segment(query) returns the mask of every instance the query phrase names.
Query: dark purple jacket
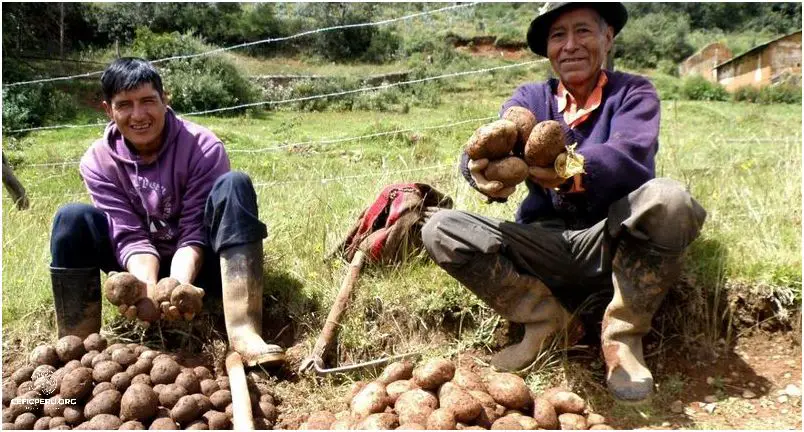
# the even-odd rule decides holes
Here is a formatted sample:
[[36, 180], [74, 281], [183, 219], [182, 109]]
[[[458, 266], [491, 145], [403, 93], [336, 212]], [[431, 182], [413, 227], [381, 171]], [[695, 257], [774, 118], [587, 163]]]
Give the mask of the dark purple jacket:
[[[555, 96], [558, 80], [554, 79], [538, 83], [529, 83], [518, 87], [511, 98], [503, 104], [500, 115], [511, 106], [521, 106], [531, 111], [538, 121], [555, 120], [561, 124], [568, 144], [577, 143], [576, 150], [585, 157], [583, 181], [584, 192], [571, 194], [544, 189], [528, 179], [526, 183], [529, 192], [517, 211], [516, 222], [529, 223], [541, 218], [557, 216], [564, 219], [570, 229], [587, 228], [605, 218], [610, 205], [655, 177], [655, 156], [658, 150], [658, 141], [660, 117], [660, 105], [657, 93], [652, 84], [644, 77], [618, 72], [607, 72], [608, 82], [604, 88], [601, 105], [582, 123], [574, 129], [569, 129], [557, 107]], [[468, 159], [464, 152], [461, 165], [462, 172], [473, 187], [475, 186], [466, 167]]]

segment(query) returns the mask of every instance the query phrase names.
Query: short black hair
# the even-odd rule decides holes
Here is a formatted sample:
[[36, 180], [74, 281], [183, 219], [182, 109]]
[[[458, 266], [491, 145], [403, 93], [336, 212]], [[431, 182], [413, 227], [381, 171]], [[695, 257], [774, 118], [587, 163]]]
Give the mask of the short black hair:
[[109, 65], [103, 73], [101, 77], [101, 82], [104, 99], [107, 103], [111, 102], [112, 98], [121, 91], [127, 91], [135, 89], [150, 82], [163, 100], [164, 92], [161, 78], [158, 72], [152, 64], [142, 58], [124, 57], [116, 60]]

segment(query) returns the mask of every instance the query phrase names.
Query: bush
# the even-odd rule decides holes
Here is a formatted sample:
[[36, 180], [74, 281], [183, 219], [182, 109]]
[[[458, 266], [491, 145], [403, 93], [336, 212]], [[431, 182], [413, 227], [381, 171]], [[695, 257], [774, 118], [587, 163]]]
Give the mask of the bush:
[[764, 87], [760, 90], [757, 102], [764, 104], [782, 103], [785, 104], [800, 104], [802, 100], [801, 91], [802, 91], [801, 87], [788, 84], [782, 84], [778, 85], [773, 85]]
[[739, 102], [747, 102], [754, 103], [758, 100], [760, 92], [758, 88], [749, 85], [736, 89], [732, 96], [732, 100]]
[[33, 85], [9, 87], [4, 88], [2, 92], [3, 102], [2, 118], [3, 122], [3, 131], [42, 126], [49, 122], [63, 122], [74, 118], [77, 108], [73, 100], [68, 94], [56, 89], [52, 86], [47, 84], [33, 84]]
[[681, 80], [675, 77], [669, 75], [659, 74], [652, 74], [650, 78], [654, 85], [661, 100], [676, 100], [680, 99], [680, 84]]
[[729, 99], [729, 94], [721, 84], [710, 82], [701, 76], [695, 75], [684, 79], [680, 88], [680, 93], [681, 97], [691, 100], [716, 101], [725, 101]]
[[620, 60], [625, 66], [633, 68], [656, 68], [660, 61], [665, 59], [678, 64], [694, 52], [693, 47], [687, 42], [686, 38], [689, 32], [688, 16], [680, 14], [663, 14], [651, 13], [635, 19], [626, 26], [616, 40], [615, 45], [615, 59]]

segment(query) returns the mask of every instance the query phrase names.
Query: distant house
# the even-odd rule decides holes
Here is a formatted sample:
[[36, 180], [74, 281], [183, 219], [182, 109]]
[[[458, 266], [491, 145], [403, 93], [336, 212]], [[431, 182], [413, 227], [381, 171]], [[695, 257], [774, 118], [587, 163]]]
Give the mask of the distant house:
[[705, 46], [682, 62], [679, 66], [679, 76], [700, 75], [712, 82], [716, 82], [717, 80], [714, 67], [730, 58], [734, 55], [724, 43], [716, 42]]
[[781, 78], [790, 75], [798, 77], [799, 81], [801, 76], [802, 46], [802, 30], [778, 38], [757, 46], [742, 54], [725, 61], [715, 66], [714, 70], [717, 81], [730, 91], [747, 86], [761, 87], [775, 82]]

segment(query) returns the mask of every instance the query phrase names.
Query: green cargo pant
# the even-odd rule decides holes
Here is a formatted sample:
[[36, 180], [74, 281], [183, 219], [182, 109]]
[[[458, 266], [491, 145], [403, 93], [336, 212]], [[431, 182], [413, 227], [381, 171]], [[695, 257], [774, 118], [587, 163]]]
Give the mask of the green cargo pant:
[[[655, 254], [680, 255], [697, 237], [707, 214], [678, 181], [659, 177], [648, 182], [610, 206], [607, 218], [586, 229], [569, 231], [561, 219], [541, 220], [528, 225], [499, 220], [463, 211], [443, 210], [435, 213], [422, 229], [423, 242], [427, 250], [436, 263], [482, 298], [500, 285], [500, 278], [506, 276], [496, 269], [513, 266], [516, 271], [539, 278], [568, 310], [575, 311], [598, 299], [603, 307], [610, 301], [613, 290], [611, 272], [613, 255], [619, 239], [629, 236], [629, 242]], [[490, 262], [496, 263], [485, 271], [481, 270]], [[598, 309], [594, 304], [588, 309]]]

